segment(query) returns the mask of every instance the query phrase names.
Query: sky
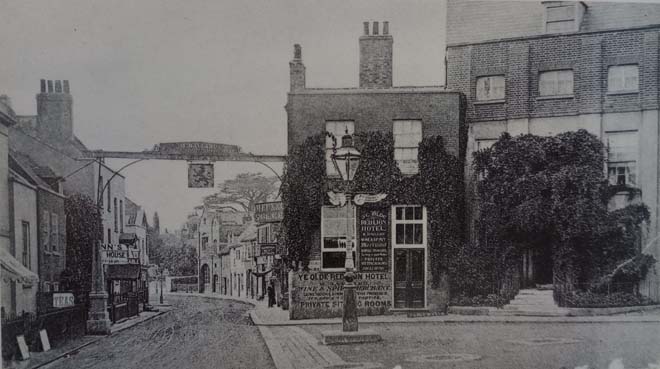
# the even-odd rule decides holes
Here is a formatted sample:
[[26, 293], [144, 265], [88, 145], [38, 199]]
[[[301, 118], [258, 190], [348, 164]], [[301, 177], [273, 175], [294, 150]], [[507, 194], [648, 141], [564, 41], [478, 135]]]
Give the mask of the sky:
[[[40, 79], [69, 79], [74, 102], [74, 133], [91, 149], [140, 151], [160, 142], [183, 141], [202, 141], [235, 144], [255, 154], [286, 154], [286, 116], [284, 107], [289, 86], [288, 63], [293, 57], [293, 44], [301, 43], [308, 87], [355, 87], [358, 83], [358, 43], [363, 21], [389, 21], [394, 41], [394, 85], [444, 85], [444, 44], [445, 2], [441, 0], [363, 0], [359, 1], [297, 0], [253, 0], [247, 1], [205, 0], [170, 1], [160, 0], [121, 1], [95, 0], [0, 0], [0, 47], [3, 57], [0, 66], [0, 94], [8, 94], [18, 115], [35, 115]], [[127, 196], [151, 213], [158, 211], [162, 227], [177, 229], [202, 197], [214, 191], [209, 189], [188, 189], [186, 162], [146, 161], [125, 169]], [[215, 166], [216, 184], [241, 172], [260, 172], [269, 176], [269, 170], [257, 164], [217, 162]], [[117, 169], [126, 162], [111, 159], [108, 164]], [[275, 164], [280, 173], [283, 166]]]

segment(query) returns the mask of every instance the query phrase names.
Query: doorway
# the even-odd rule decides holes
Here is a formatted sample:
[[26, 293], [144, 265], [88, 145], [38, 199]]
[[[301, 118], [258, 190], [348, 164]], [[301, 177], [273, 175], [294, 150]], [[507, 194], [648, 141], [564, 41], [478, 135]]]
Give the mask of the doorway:
[[424, 279], [425, 253], [423, 248], [410, 248], [408, 249], [394, 249], [394, 308], [424, 308], [424, 304], [425, 284]]

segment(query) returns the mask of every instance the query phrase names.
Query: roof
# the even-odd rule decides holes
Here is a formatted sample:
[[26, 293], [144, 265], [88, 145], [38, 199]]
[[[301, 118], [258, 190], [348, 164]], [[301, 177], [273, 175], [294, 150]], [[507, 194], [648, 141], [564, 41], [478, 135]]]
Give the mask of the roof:
[[10, 151], [9, 158], [9, 167], [30, 183], [32, 185], [41, 187], [45, 189], [51, 189], [51, 187], [31, 169], [30, 165], [26, 164], [14, 151]]
[[35, 174], [41, 178], [62, 178], [52, 170], [49, 166], [45, 165], [40, 165], [28, 155], [19, 151], [11, 150], [11, 155], [13, 156], [21, 162], [21, 164], [28, 166]]

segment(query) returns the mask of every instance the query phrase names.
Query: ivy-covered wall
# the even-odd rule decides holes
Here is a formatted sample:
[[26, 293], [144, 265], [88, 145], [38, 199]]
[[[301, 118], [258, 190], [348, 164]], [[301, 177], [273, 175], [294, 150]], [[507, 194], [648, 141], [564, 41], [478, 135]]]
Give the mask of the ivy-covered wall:
[[[425, 136], [419, 146], [419, 173], [411, 176], [402, 175], [394, 158], [394, 141], [391, 133], [375, 132], [363, 132], [355, 134], [355, 145], [362, 154], [362, 159], [353, 183], [352, 193], [385, 193], [389, 196], [383, 201], [382, 205], [422, 205], [426, 207], [428, 216], [428, 227], [429, 271], [432, 289], [448, 290], [448, 285], [455, 266], [453, 262], [462, 246], [464, 231], [463, 165], [460, 158], [447, 152], [442, 136]], [[325, 135], [316, 135], [306, 139], [303, 144], [292, 147], [286, 165], [282, 188], [284, 208], [283, 233], [291, 265], [300, 265], [303, 269], [308, 267], [312, 247], [320, 236], [321, 207], [327, 203], [326, 194], [328, 190], [344, 191], [343, 183], [326, 177], [324, 155]]]

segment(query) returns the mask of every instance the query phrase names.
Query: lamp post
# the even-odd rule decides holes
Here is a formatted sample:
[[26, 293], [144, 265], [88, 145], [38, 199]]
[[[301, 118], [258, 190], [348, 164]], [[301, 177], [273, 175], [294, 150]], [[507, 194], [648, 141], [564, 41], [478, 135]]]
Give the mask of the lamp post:
[[353, 138], [346, 129], [346, 134], [342, 137], [342, 145], [338, 150], [334, 144], [331, 158], [334, 166], [340, 176], [341, 180], [345, 183], [346, 205], [346, 253], [345, 264], [343, 304], [343, 313], [342, 320], [344, 332], [358, 332], [357, 304], [355, 294], [353, 248], [353, 239], [350, 233], [351, 229], [350, 218], [350, 205], [351, 201], [350, 192], [350, 185], [353, 180], [361, 159], [361, 154], [353, 145]]

